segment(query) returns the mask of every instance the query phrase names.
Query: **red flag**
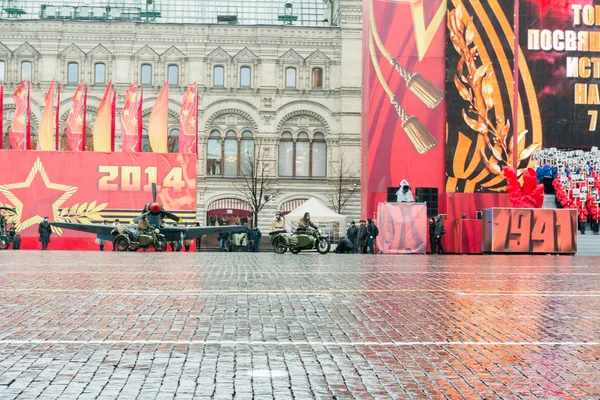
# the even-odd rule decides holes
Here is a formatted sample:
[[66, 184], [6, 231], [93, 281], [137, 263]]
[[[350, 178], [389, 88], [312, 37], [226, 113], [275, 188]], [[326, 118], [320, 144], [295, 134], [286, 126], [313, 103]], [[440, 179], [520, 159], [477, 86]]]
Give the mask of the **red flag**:
[[138, 152], [139, 136], [139, 130], [138, 128], [141, 123], [138, 115], [139, 111], [137, 105], [137, 81], [124, 94], [125, 102], [120, 118], [121, 124], [121, 130], [122, 152]]
[[83, 108], [83, 139], [81, 144], [82, 148], [81, 151], [85, 151], [86, 150], [87, 134], [87, 103], [88, 87], [86, 83], [84, 87]]
[[116, 117], [116, 104], [117, 100], [116, 91], [115, 89], [113, 92], [112, 106], [111, 115], [111, 151], [114, 152], [115, 143], [115, 139]]
[[97, 112], [97, 116], [94, 124], [92, 133], [93, 137], [94, 151], [99, 152], [106, 152], [110, 151], [111, 145], [111, 120], [110, 120], [112, 112], [112, 84], [110, 80], [106, 88], [104, 94]]
[[84, 104], [85, 104], [83, 83], [80, 83], [73, 96], [73, 103], [66, 122], [66, 133], [70, 151], [83, 151], [85, 147], [84, 125], [85, 121]]
[[38, 131], [38, 141], [40, 150], [51, 150], [54, 145], [53, 136], [55, 132], [54, 125], [55, 121], [54, 114], [54, 79], [52, 82], [47, 92], [45, 99], [45, 107]]
[[27, 87], [26, 81], [23, 81], [12, 95], [16, 108], [10, 128], [9, 135], [10, 145], [12, 149], [25, 150], [26, 148], [26, 130], [27, 122], [26, 124], [27, 106], [27, 97], [26, 93]]
[[60, 117], [59, 119], [60, 113], [60, 83], [57, 83], [57, 102], [56, 117], [55, 126], [56, 130], [55, 139], [55, 150], [58, 151], [60, 150], [59, 143], [60, 145]]
[[137, 149], [134, 151], [141, 152], [142, 152], [142, 148], [143, 118], [142, 112], [143, 108], [143, 85], [141, 89], [139, 104], [138, 107], [138, 134]]
[[196, 88], [196, 83], [194, 83], [182, 98], [182, 106], [180, 112], [180, 124], [179, 153], [196, 154], [197, 152], [197, 116], [198, 94]]
[[154, 153], [168, 153], [168, 136], [167, 132], [168, 114], [168, 82], [166, 82], [159, 94], [156, 100], [151, 113], [148, 128], [150, 145]]
[[27, 116], [26, 135], [26, 139], [25, 148], [27, 149], [31, 149], [31, 95], [30, 97], [31, 89], [31, 82], [27, 80]]
[[3, 137], [4, 133], [3, 126], [3, 90], [4, 92], [3, 84], [4, 83], [0, 82], [0, 149], [2, 149], [3, 143]]

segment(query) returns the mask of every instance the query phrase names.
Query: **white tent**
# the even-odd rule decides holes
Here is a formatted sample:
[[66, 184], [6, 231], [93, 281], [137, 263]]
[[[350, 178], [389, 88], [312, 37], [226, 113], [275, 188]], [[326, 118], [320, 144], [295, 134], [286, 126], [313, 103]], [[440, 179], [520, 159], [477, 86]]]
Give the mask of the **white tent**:
[[326, 227], [332, 230], [332, 234], [337, 238], [341, 236], [345, 235], [347, 219], [346, 216], [335, 213], [324, 204], [315, 198], [311, 198], [285, 216], [286, 229], [290, 232], [295, 231], [299, 221], [307, 211], [310, 215], [311, 220], [315, 225]]

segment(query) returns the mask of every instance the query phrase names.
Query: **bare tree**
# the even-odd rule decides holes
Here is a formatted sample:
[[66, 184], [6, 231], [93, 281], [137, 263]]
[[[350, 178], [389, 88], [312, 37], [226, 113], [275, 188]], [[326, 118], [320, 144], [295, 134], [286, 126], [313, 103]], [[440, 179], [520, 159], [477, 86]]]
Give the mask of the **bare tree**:
[[280, 190], [276, 186], [276, 178], [268, 160], [268, 153], [260, 144], [256, 147], [254, 157], [245, 157], [245, 160], [240, 167], [241, 177], [236, 180], [232, 180], [232, 183], [235, 188], [245, 199], [251, 206], [253, 215], [252, 222], [252, 227], [257, 227], [258, 214], [271, 199], [279, 194]]
[[358, 190], [360, 182], [359, 178], [352, 173], [353, 164], [346, 162], [344, 154], [342, 152], [340, 159], [339, 165], [332, 167], [331, 175], [329, 180], [330, 184], [333, 188], [329, 195], [329, 203], [336, 213], [342, 214], [346, 205], [355, 192]]

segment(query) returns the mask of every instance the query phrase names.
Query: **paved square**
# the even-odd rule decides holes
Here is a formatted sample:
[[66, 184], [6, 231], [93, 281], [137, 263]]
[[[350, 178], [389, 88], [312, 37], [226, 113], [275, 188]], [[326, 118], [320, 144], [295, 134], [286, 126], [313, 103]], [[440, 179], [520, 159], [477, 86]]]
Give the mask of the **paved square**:
[[534, 256], [370, 256], [301, 254], [187, 253], [124, 253], [0, 251], [0, 398], [128, 399], [215, 398], [486, 398], [572, 398], [595, 399], [600, 397], [600, 262], [597, 258]]

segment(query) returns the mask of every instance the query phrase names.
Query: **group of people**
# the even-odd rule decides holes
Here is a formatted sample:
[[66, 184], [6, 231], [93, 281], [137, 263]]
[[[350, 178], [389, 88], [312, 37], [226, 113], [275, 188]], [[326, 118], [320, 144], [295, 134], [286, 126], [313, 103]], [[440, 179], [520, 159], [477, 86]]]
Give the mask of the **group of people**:
[[236, 233], [231, 234], [226, 232], [218, 234], [220, 245], [219, 252], [236, 252], [239, 250], [246, 252], [259, 252], [260, 240], [262, 236], [262, 233], [258, 227], [255, 227], [248, 232]]
[[335, 252], [339, 254], [344, 253], [376, 254], [376, 239], [379, 234], [378, 228], [374, 223], [372, 219], [364, 220], [359, 221], [360, 226], [357, 228], [355, 221], [352, 221], [344, 237], [340, 238]]
[[544, 183], [545, 194], [555, 194], [557, 208], [577, 209], [578, 219], [578, 227], [581, 233], [585, 234], [589, 224], [594, 235], [598, 235], [600, 228], [600, 177], [599, 172], [600, 155], [597, 149], [593, 149], [589, 152], [579, 151], [562, 151], [554, 149], [545, 149], [536, 154], [539, 164], [536, 171], [538, 180]]

